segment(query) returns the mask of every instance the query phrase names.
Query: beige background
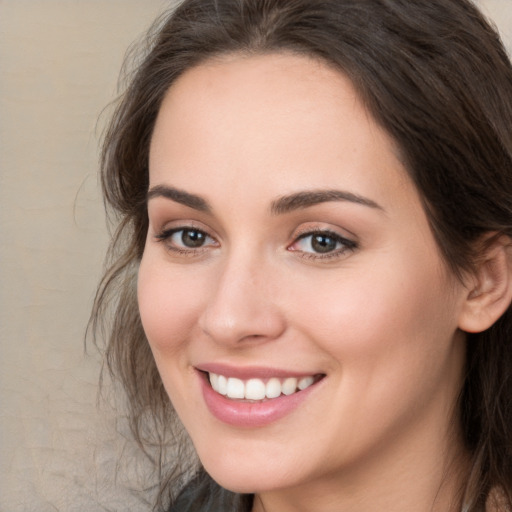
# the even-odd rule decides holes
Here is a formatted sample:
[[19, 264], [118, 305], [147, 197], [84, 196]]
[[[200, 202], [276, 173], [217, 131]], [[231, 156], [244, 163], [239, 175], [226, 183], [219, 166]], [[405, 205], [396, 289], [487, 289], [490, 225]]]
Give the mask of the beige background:
[[[107, 239], [104, 218], [97, 185], [97, 145], [102, 123], [95, 127], [102, 109], [115, 98], [117, 77], [126, 48], [143, 32], [166, 2], [159, 0], [0, 0], [0, 373], [0, 512], [148, 510], [128, 487], [140, 484], [134, 475], [132, 447], [117, 432], [126, 430], [105, 405], [98, 412], [96, 402], [99, 367], [97, 355], [84, 356], [83, 337], [95, 286], [99, 276]], [[124, 465], [130, 467], [130, 479], [121, 471], [116, 481], [116, 460], [123, 454]]]
[[[150, 509], [137, 489], [149, 483], [145, 464], [123, 436], [126, 429], [123, 419], [116, 416], [105, 404], [98, 410], [96, 400], [100, 363], [94, 351], [84, 356], [83, 337], [96, 282], [99, 276], [107, 238], [96, 178], [98, 140], [103, 120], [97, 122], [103, 107], [115, 97], [117, 76], [126, 47], [140, 35], [159, 11], [172, 2], [161, 0], [0, 0], [0, 512], [142, 511]], [[497, 22], [509, 47], [512, 41], [512, 0], [481, 0], [482, 6]]]

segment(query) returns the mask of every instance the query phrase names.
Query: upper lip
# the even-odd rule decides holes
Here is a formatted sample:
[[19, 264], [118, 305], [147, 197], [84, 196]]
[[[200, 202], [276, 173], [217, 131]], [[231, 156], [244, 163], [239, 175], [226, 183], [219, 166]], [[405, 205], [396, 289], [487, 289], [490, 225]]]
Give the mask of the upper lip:
[[236, 366], [212, 362], [210, 363], [202, 363], [194, 366], [196, 369], [203, 372], [213, 373], [227, 377], [233, 377], [245, 380], [252, 378], [257, 378], [264, 379], [273, 378], [304, 377], [322, 374], [322, 372], [314, 371], [299, 371], [283, 369], [274, 367], [252, 366]]

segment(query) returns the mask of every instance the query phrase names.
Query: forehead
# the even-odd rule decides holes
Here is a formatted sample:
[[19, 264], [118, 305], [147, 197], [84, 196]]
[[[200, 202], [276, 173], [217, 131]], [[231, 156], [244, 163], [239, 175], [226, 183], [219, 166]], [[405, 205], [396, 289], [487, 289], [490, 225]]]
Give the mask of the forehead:
[[[330, 126], [326, 114], [330, 112], [335, 116], [339, 116], [340, 112], [333, 112], [333, 106], [337, 103], [356, 106], [359, 102], [357, 95], [350, 82], [341, 74], [317, 60], [292, 54], [275, 54], [251, 56], [247, 57], [235, 54], [212, 59], [188, 70], [175, 81], [166, 94], [160, 110], [155, 129], [156, 136], [161, 129], [176, 136], [191, 134], [197, 137], [203, 136], [214, 137], [216, 145], [222, 136], [228, 134], [235, 136], [235, 128], [243, 128], [241, 135], [249, 134], [253, 137], [246, 144], [256, 145], [258, 141], [278, 136], [290, 131], [290, 123], [294, 124], [295, 138], [301, 132], [310, 138], [317, 131], [327, 132]], [[155, 145], [155, 137], [153, 137], [152, 151]]]
[[150, 158], [150, 181], [152, 185], [172, 181], [173, 185], [187, 187], [192, 183], [198, 193], [210, 195], [227, 187], [234, 193], [233, 183], [242, 180], [246, 187], [254, 180], [260, 188], [263, 183], [283, 193], [290, 193], [296, 189], [347, 186], [367, 195], [381, 187], [410, 187], [411, 183], [397, 155], [396, 146], [386, 132], [380, 128], [364, 107], [350, 81], [340, 72], [318, 60], [292, 54], [272, 54], [255, 56], [232, 55], [209, 61], [187, 71], [171, 86], [161, 106], [151, 143]]

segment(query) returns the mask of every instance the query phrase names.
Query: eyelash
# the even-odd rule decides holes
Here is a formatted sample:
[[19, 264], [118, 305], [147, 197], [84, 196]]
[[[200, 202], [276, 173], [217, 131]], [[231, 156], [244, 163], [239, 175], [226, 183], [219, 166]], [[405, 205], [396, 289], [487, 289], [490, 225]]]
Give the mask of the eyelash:
[[[299, 235], [293, 243], [289, 246], [289, 250], [299, 253], [302, 258], [316, 260], [326, 260], [339, 258], [346, 253], [356, 250], [358, 248], [358, 244], [354, 241], [346, 238], [333, 231], [326, 229], [318, 229], [309, 230]], [[296, 249], [291, 249], [291, 247], [308, 238], [315, 236], [321, 236], [332, 240], [336, 244], [342, 245], [341, 247], [325, 253], [301, 251]]]
[[[310, 260], [321, 260], [334, 259], [338, 258], [347, 252], [353, 251], [358, 248], [358, 244], [354, 241], [346, 238], [330, 230], [322, 229], [313, 229], [298, 235], [292, 243], [287, 248], [289, 251], [297, 253], [300, 257]], [[201, 255], [213, 245], [218, 244], [213, 237], [203, 230], [190, 226], [182, 226], [164, 230], [155, 236], [156, 241], [166, 243], [167, 249], [172, 252], [180, 256], [192, 257]], [[293, 249], [293, 246], [310, 237], [320, 236], [342, 246], [324, 253], [316, 252], [310, 252], [298, 249]], [[212, 240], [215, 244], [202, 245], [196, 248], [191, 247], [187, 248], [183, 248], [171, 244], [170, 239], [181, 231], [183, 236], [187, 232], [191, 232], [204, 238]], [[310, 243], [312, 245], [313, 239]]]
[[192, 232], [211, 240], [216, 241], [203, 230], [190, 226], [180, 226], [182, 227], [172, 228], [164, 230], [155, 236], [156, 242], [161, 242], [166, 244], [168, 250], [178, 255], [190, 257], [196, 256], [202, 254], [210, 246], [202, 246], [195, 248], [183, 248], [171, 244], [171, 238], [176, 234], [182, 232], [182, 237], [185, 232]]

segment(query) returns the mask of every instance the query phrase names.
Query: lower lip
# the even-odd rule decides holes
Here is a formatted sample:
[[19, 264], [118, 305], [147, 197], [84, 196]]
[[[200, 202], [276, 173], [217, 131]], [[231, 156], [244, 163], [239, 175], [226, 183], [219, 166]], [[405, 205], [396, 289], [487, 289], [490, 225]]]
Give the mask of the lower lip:
[[252, 402], [233, 400], [221, 395], [213, 390], [204, 374], [200, 373], [200, 377], [203, 395], [206, 404], [210, 412], [219, 420], [227, 424], [239, 427], [248, 427], [252, 428], [265, 426], [277, 421], [293, 411], [303, 403], [322, 380], [317, 382], [304, 390], [295, 393], [291, 395], [281, 395], [280, 397], [260, 402]]

